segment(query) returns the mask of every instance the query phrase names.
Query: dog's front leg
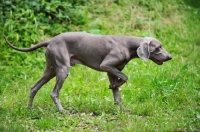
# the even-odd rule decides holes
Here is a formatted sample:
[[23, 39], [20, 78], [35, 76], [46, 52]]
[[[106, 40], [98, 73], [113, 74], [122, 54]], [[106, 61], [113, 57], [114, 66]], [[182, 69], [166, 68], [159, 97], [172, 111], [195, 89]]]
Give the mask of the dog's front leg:
[[114, 100], [114, 104], [119, 105], [121, 109], [122, 108], [124, 110], [126, 110], [122, 104], [121, 101], [120, 93], [119, 88], [119, 86], [117, 86], [119, 83], [120, 78], [119, 80], [118, 77], [115, 76], [109, 73], [108, 72], [108, 76], [110, 83], [109, 88], [112, 89]]
[[108, 73], [109, 73], [117, 77], [117, 82], [115, 82], [116, 87], [119, 87], [123, 84], [128, 80], [128, 77], [123, 73], [116, 68], [112, 66], [106, 65], [101, 65], [101, 69], [102, 69]]
[[119, 88], [114, 88], [116, 89], [112, 89], [114, 100], [114, 104], [121, 106], [122, 106], [121, 99], [119, 91]]
[[121, 109], [125, 112], [128, 112], [129, 114], [130, 110], [126, 109], [121, 102], [121, 100], [119, 88], [114, 88], [116, 89], [112, 89], [113, 94], [114, 98], [114, 104], [119, 105]]
[[119, 52], [118, 54], [116, 51], [116, 54], [113, 50], [114, 53], [110, 54], [107, 55], [104, 59], [100, 65], [100, 68], [104, 71], [114, 76], [115, 76], [115, 80], [116, 80], [117, 77], [117, 82], [115, 81], [115, 85], [118, 85], [115, 87], [120, 87], [122, 84], [128, 80], [128, 77], [123, 73], [121, 71], [122, 68], [119, 70], [118, 66], [119, 67], [124, 67], [126, 63], [125, 64], [126, 59], [123, 54], [121, 56]]
[[[125, 110], [121, 102], [121, 100], [119, 92], [119, 87], [125, 83], [128, 79], [128, 77], [123, 73], [121, 71], [125, 65], [122, 64], [124, 64], [124, 60], [123, 56], [121, 56], [117, 54], [117, 55], [110, 54], [106, 56], [106, 57], [101, 64], [100, 67], [102, 70], [107, 72], [109, 78], [110, 84], [109, 88], [112, 89], [113, 94], [114, 98], [114, 103], [118, 105]], [[116, 68], [120, 66], [122, 68], [118, 69], [120, 68]]]

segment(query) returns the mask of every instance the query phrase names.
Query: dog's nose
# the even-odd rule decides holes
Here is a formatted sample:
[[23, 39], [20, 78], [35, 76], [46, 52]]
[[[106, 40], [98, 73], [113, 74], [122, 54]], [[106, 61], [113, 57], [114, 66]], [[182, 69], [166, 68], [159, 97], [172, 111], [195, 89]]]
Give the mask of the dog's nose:
[[171, 60], [172, 58], [171, 54], [170, 56], [169, 54], [168, 59]]

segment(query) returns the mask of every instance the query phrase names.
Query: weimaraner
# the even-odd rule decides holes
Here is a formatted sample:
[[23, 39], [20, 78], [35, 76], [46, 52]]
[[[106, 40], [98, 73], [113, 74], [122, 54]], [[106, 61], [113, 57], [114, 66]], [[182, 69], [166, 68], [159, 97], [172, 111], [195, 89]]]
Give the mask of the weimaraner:
[[4, 38], [9, 46], [14, 49], [19, 51], [26, 52], [32, 51], [42, 47], [46, 47], [45, 56], [46, 54], [46, 68], [42, 77], [36, 84], [31, 87], [30, 93], [30, 97], [28, 105], [28, 108], [31, 108], [34, 97], [39, 89], [46, 83], [51, 79], [56, 76], [56, 83], [54, 88], [51, 94], [51, 98], [52, 98], [57, 107], [60, 112], [64, 110], [59, 100], [59, 93], [64, 81], [67, 77], [70, 69], [70, 66], [74, 66], [76, 64], [82, 64], [87, 66], [95, 70], [100, 71], [107, 72], [108, 77], [110, 82], [109, 88], [112, 89], [113, 94], [114, 98], [114, 103], [122, 106], [120, 97], [119, 92], [119, 87], [126, 82], [128, 78], [125, 74], [121, 72], [122, 70], [129, 61], [134, 58], [140, 58], [146, 62], [149, 59], [162, 66], [163, 62], [172, 59], [171, 55], [163, 49], [161, 42], [154, 38], [150, 37], [140, 38], [142, 37], [125, 36], [103, 35], [96, 35], [87, 33], [77, 32], [66, 32], [68, 33], [63, 33], [56, 36], [49, 41], [39, 43], [30, 48], [20, 48], [13, 46], [4, 35]]

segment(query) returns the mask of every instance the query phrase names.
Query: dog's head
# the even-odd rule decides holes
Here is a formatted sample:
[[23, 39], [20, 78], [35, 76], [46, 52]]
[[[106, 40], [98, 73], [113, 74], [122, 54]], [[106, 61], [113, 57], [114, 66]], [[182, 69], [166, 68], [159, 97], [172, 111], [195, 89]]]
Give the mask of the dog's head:
[[146, 62], [149, 59], [153, 61], [159, 65], [160, 65], [164, 64], [162, 63], [171, 59], [172, 59], [171, 55], [163, 48], [161, 42], [160, 43], [157, 39], [149, 37], [145, 37], [147, 38], [144, 38], [144, 42], [143, 40], [137, 50], [137, 54], [139, 58], [140, 58]]

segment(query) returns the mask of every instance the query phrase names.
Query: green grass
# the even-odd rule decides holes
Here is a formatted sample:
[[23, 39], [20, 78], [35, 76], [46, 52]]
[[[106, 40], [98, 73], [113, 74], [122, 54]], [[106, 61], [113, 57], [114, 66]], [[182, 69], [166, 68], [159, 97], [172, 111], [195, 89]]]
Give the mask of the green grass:
[[[79, 8], [85, 11], [82, 12], [85, 16], [85, 24], [76, 26], [72, 24], [68, 26], [67, 31], [84, 31], [99, 34], [134, 35], [135, 36], [152, 36], [157, 38], [163, 43], [163, 47], [172, 55], [173, 59], [159, 66], [151, 61], [145, 63], [139, 59], [134, 59], [127, 65], [123, 71], [129, 78], [128, 82], [121, 87], [121, 93], [122, 101], [125, 107], [130, 110], [130, 113], [121, 111], [119, 107], [113, 104], [112, 90], [108, 89], [109, 83], [106, 73], [98, 72], [81, 65], [77, 65], [71, 68], [69, 76], [66, 80], [61, 91], [60, 98], [62, 104], [67, 112], [64, 114], [59, 113], [50, 96], [55, 83], [55, 79], [53, 79], [40, 90], [35, 98], [32, 110], [28, 110], [26, 106], [28, 102], [30, 88], [42, 75], [45, 64], [45, 59], [43, 54], [44, 50], [28, 53], [20, 53], [7, 47], [3, 39], [0, 38], [0, 106], [0, 131], [4, 132], [43, 131], [87, 131], [132, 132], [146, 132], [153, 131], [164, 132], [173, 131], [177, 132], [196, 131], [200, 131], [200, 59], [199, 55], [200, 51], [200, 10], [198, 1], [195, 5], [192, 0], [160, 1], [160, 2], [153, 0], [150, 2], [142, 0], [132, 2], [128, 0], [123, 2], [106, 0], [107, 1], [91, 1]], [[53, 33], [42, 34], [43, 31], [42, 26], [38, 29], [33, 29], [34, 25], [28, 26], [27, 32], [31, 33], [32, 29], [36, 33], [31, 37], [28, 35], [21, 36], [10, 27], [16, 27], [13, 22], [9, 24], [10, 18], [5, 27], [1, 28], [4, 34], [8, 34], [9, 38], [17, 45], [17, 41], [22, 46], [31, 42], [35, 43], [52, 35]], [[51, 30], [58, 34], [61, 27], [53, 25]], [[22, 39], [18, 39], [19, 35]], [[17, 26], [20, 30], [20, 25]], [[37, 30], [40, 30], [37, 35]], [[21, 33], [26, 34], [26, 32]]]

